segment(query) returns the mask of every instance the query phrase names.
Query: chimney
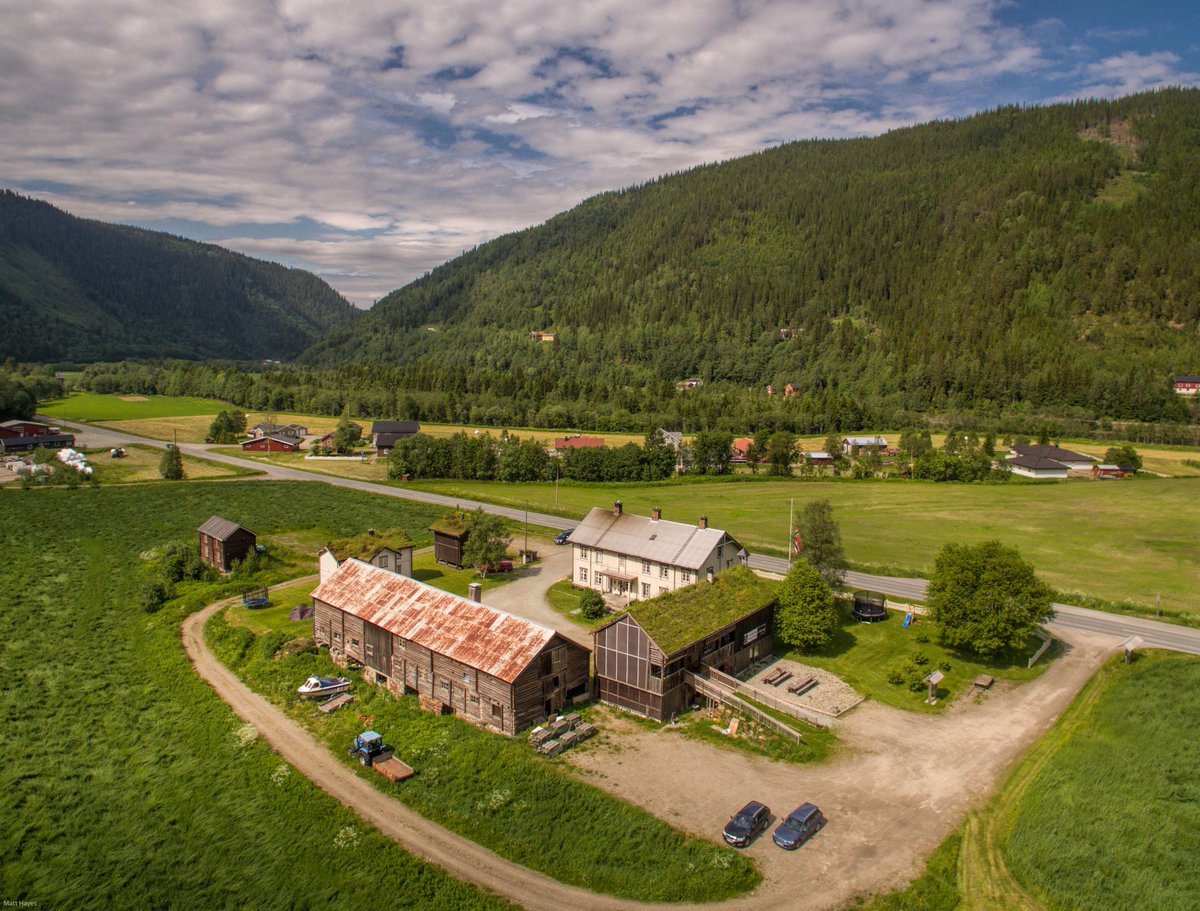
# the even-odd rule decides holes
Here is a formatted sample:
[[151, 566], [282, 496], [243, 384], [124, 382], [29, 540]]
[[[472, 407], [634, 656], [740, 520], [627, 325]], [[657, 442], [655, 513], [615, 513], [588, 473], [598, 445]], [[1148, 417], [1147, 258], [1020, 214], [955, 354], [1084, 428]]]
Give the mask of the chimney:
[[701, 516], [699, 520], [698, 527], [701, 529], [707, 529], [708, 525], [708, 521], [707, 516]]
[[470, 600], [476, 603], [482, 603], [482, 584], [477, 582], [471, 582], [468, 587]]
[[615, 518], [621, 516], [623, 511], [623, 503], [619, 500], [615, 502], [613, 508], [613, 515]]
[[661, 508], [657, 507], [652, 509], [651, 516], [652, 521], [658, 522], [661, 518]]

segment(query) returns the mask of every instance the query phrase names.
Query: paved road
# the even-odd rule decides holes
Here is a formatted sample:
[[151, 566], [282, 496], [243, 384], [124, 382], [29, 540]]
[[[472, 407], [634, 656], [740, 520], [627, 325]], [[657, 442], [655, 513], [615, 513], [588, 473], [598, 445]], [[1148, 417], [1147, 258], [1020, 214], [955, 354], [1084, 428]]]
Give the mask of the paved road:
[[[335, 486], [452, 508], [482, 509], [515, 521], [525, 521], [525, 510], [484, 503], [417, 490], [322, 474], [212, 452], [204, 444], [181, 444], [181, 450], [190, 455], [240, 467], [251, 467], [262, 471], [272, 478], [303, 481], [318, 481]], [[1056, 623], [1064, 628], [1104, 633], [1120, 639], [1139, 636], [1150, 646], [1200, 655], [1200, 631], [1181, 626], [1055, 603]], [[918, 601], [926, 599], [927, 580], [848, 572], [845, 578], [848, 585], [896, 597]], [[113, 430], [58, 420], [55, 424], [81, 432], [101, 435], [106, 446], [134, 443], [147, 444], [165, 448], [166, 443]], [[787, 559], [752, 553], [749, 561], [752, 568], [774, 573], [787, 573]], [[539, 526], [555, 529], [573, 528], [578, 520], [529, 511], [527, 520]]]

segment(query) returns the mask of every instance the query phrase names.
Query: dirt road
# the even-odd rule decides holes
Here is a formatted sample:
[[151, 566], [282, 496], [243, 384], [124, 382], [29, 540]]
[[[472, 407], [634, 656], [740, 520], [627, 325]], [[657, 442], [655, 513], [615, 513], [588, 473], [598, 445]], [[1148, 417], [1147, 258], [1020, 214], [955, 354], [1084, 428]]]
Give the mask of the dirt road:
[[[781, 852], [765, 837], [748, 849], [764, 873], [764, 883], [753, 894], [720, 905], [729, 911], [845, 908], [854, 898], [900, 886], [918, 874], [922, 862], [968, 811], [984, 802], [1013, 762], [1050, 726], [1114, 646], [1114, 639], [1072, 631], [1064, 634], [1071, 647], [1040, 679], [990, 695], [980, 703], [963, 702], [943, 717], [920, 716], [876, 704], [866, 704], [844, 719], [839, 729], [845, 750], [829, 763], [808, 767], [783, 765], [689, 741], [669, 732], [647, 732], [630, 723], [620, 727], [620, 752], [602, 749], [578, 753], [571, 761], [598, 786], [612, 790], [682, 829], [715, 838], [729, 814], [748, 798], [762, 799], [779, 814], [808, 799], [819, 804], [832, 822], [814, 842], [799, 852]], [[203, 625], [227, 600], [192, 615], [182, 624], [182, 642], [198, 673], [296, 769], [413, 854], [438, 865], [457, 878], [499, 894], [529, 909], [638, 909], [644, 905], [575, 889], [512, 862], [427, 820], [375, 788], [342, 763], [303, 728], [251, 690], [214, 657], [203, 641]], [[710, 908], [714, 905], [677, 905], [672, 908]]]

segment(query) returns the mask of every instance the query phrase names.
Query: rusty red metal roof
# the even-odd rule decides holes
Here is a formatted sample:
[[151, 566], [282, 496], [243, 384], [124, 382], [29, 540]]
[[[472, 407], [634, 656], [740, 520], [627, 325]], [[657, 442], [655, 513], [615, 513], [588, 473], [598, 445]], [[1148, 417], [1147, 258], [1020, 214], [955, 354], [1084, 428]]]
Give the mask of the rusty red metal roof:
[[555, 635], [554, 630], [352, 558], [342, 563], [336, 571], [313, 591], [312, 597], [340, 610], [374, 624], [396, 635], [509, 683], [519, 676]]

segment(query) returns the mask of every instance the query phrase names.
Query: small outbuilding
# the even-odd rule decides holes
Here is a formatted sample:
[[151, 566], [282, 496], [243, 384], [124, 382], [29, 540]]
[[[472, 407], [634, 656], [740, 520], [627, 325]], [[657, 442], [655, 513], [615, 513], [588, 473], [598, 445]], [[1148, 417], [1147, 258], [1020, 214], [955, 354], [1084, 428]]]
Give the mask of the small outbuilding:
[[463, 550], [470, 533], [470, 522], [468, 517], [461, 513], [451, 513], [439, 519], [428, 528], [434, 533], [434, 552], [436, 562], [456, 568], [462, 568], [464, 564]]
[[257, 541], [255, 533], [229, 520], [217, 516], [213, 516], [198, 528], [200, 555], [202, 562], [213, 566], [224, 572], [230, 571], [234, 562], [244, 559], [256, 547]]
[[374, 529], [369, 529], [366, 533], [332, 542], [320, 551], [318, 560], [320, 579], [323, 583], [346, 559], [355, 558], [387, 571], [411, 577], [413, 573], [413, 554], [414, 544], [407, 532], [399, 529], [388, 529], [378, 532]]
[[375, 421], [372, 426], [371, 434], [373, 443], [378, 457], [383, 458], [387, 457], [398, 442], [420, 433], [420, 424], [416, 421]]

